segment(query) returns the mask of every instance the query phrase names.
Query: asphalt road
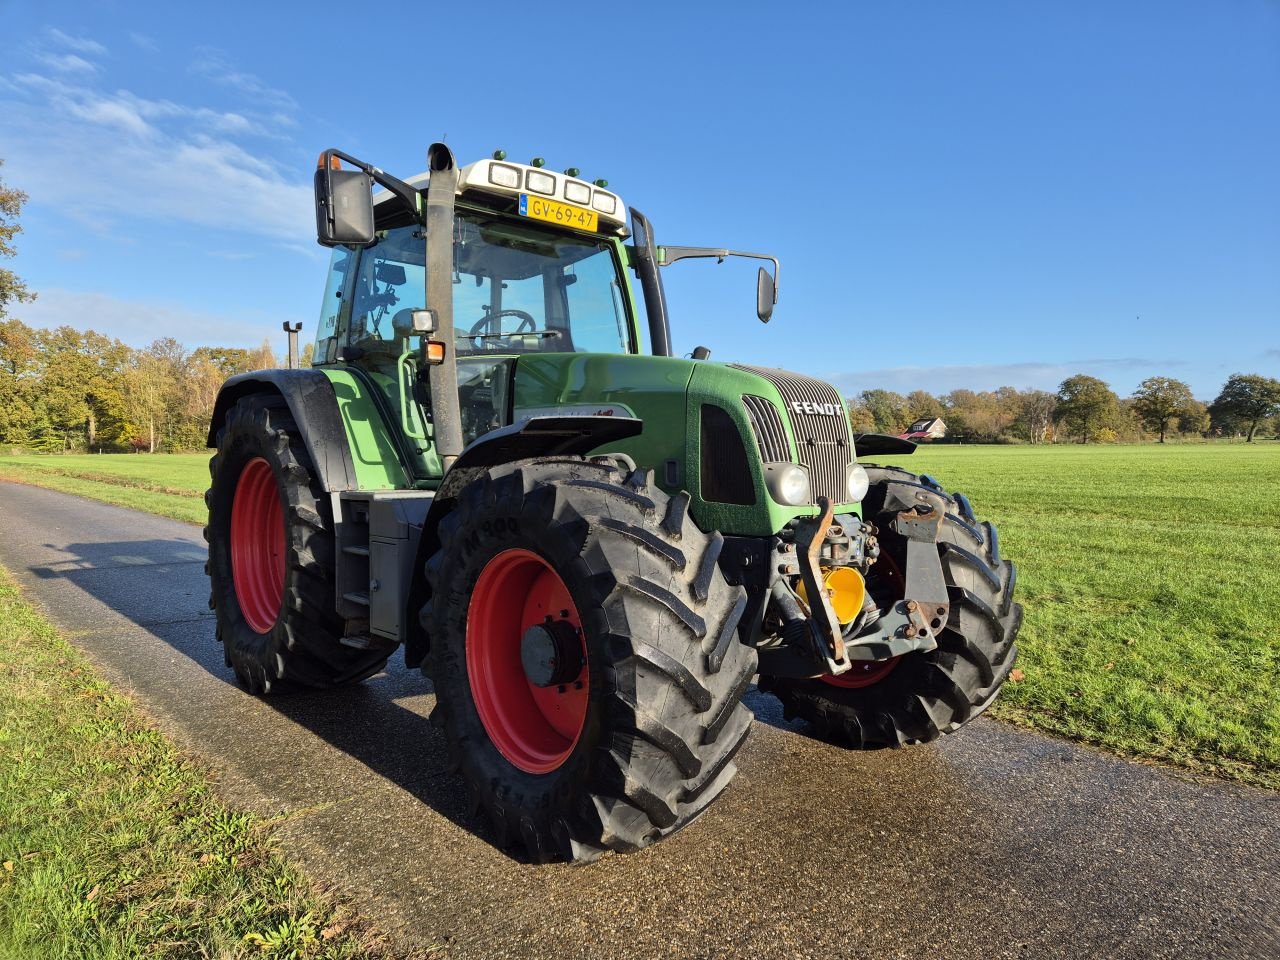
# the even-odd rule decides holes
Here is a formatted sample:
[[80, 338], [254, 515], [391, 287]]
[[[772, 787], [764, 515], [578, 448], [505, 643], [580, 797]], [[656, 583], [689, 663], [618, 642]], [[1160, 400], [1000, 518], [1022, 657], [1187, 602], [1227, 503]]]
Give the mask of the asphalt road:
[[1280, 794], [1193, 780], [1170, 771], [1128, 763], [983, 719], [937, 744], [901, 751], [856, 754], [806, 736], [802, 724], [784, 724], [771, 697], [749, 694], [759, 722], [739, 759], [740, 775], [726, 794], [692, 827], [647, 851], [586, 866], [529, 866], [494, 847], [485, 826], [468, 816], [457, 779], [445, 772], [442, 737], [425, 721], [434, 700], [427, 680], [397, 664], [357, 689], [261, 701], [239, 689], [214, 640], [200, 531], [190, 526], [31, 487], [0, 483], [0, 561], [50, 617], [119, 685], [132, 691], [168, 734], [217, 769], [229, 801], [264, 815], [283, 815], [283, 847], [315, 877], [351, 897], [371, 920], [404, 946], [439, 946], [447, 957], [932, 958], [1005, 957], [1280, 958]]

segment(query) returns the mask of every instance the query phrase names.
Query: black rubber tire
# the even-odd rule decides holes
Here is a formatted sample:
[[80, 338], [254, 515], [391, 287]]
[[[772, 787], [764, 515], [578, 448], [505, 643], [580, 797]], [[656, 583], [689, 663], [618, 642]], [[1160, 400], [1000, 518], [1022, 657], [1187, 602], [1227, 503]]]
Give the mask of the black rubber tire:
[[[276, 395], [256, 395], [240, 399], [228, 412], [217, 434], [217, 452], [210, 460], [211, 486], [205, 496], [210, 518], [203, 532], [210, 549], [206, 569], [211, 581], [210, 607], [216, 612], [217, 636], [224, 647], [226, 661], [246, 688], [255, 693], [273, 693], [295, 688], [326, 688], [354, 683], [376, 673], [388, 659], [388, 649], [360, 650], [339, 643], [345, 626], [335, 613], [334, 580], [335, 551], [331, 508], [317, 480], [299, 430], [284, 400]], [[245, 465], [259, 456], [267, 461], [275, 478], [283, 510], [287, 553], [284, 589], [279, 615], [268, 633], [257, 633], [246, 621], [236, 595], [231, 564], [231, 514], [236, 488]]]
[[993, 702], [1014, 665], [1017, 654], [1015, 640], [1022, 621], [1022, 606], [1012, 600], [1016, 577], [1015, 564], [1001, 557], [995, 527], [977, 522], [965, 496], [947, 494], [933, 481], [898, 468], [867, 465], [872, 485], [863, 503], [864, 516], [879, 528], [881, 545], [900, 567], [904, 567], [905, 543], [888, 529], [893, 511], [884, 509], [888, 484], [903, 485], [940, 499], [946, 511], [938, 548], [951, 602], [951, 614], [934, 651], [906, 654], [880, 681], [862, 688], [841, 688], [822, 681], [760, 677], [760, 688], [778, 696], [787, 718], [803, 718], [820, 734], [862, 750], [930, 742], [976, 718]]
[[[452, 763], [471, 790], [474, 807], [488, 812], [501, 847], [519, 839], [532, 860], [591, 861], [607, 851], [632, 852], [687, 825], [718, 796], [737, 772], [733, 759], [747, 736], [754, 716], [741, 701], [756, 668], [756, 651], [738, 641], [736, 627], [747, 605], [744, 590], [727, 585], [716, 563], [724, 538], [700, 531], [688, 514], [689, 495], [668, 496], [653, 486], [651, 473], [627, 472], [609, 459], [554, 458], [522, 461], [490, 470], [463, 490], [455, 510], [440, 525], [441, 548], [426, 564], [432, 593], [420, 616], [431, 642], [424, 670], [433, 678], [438, 704], [432, 719], [444, 726]], [[518, 547], [539, 553], [559, 572], [580, 614], [587, 647], [590, 692], [583, 731], [571, 754], [549, 774], [529, 774], [509, 762], [492, 743], [476, 711], [466, 670], [468, 603], [482, 569], [500, 551]]]

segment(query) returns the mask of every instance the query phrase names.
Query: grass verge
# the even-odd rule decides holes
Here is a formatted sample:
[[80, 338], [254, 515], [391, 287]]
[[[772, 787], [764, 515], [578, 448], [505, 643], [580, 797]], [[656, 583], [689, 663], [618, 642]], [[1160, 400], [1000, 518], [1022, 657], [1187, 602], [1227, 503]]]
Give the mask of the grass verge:
[[19, 960], [212, 957], [351, 958], [387, 955], [382, 944], [348, 910], [315, 889], [274, 851], [268, 823], [224, 807], [216, 798], [204, 773], [150, 726], [128, 699], [113, 691], [57, 632], [23, 600], [10, 577], [0, 568], [0, 958]]
[[178, 520], [203, 525], [207, 516], [203, 495], [209, 481], [207, 453], [166, 455], [92, 455], [0, 456], [0, 479], [32, 484]]

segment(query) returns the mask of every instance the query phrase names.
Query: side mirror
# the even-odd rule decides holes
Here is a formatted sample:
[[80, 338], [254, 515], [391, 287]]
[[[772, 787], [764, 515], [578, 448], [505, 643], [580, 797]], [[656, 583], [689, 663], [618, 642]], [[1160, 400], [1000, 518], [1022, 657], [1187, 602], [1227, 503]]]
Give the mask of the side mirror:
[[318, 243], [330, 247], [341, 245], [370, 246], [375, 238], [372, 193], [373, 178], [361, 170], [333, 169], [322, 155], [323, 166], [315, 174], [315, 195]]
[[758, 272], [757, 287], [757, 315], [762, 322], [767, 323], [771, 318], [776, 298], [776, 288], [773, 276], [768, 273], [765, 268], [761, 267]]

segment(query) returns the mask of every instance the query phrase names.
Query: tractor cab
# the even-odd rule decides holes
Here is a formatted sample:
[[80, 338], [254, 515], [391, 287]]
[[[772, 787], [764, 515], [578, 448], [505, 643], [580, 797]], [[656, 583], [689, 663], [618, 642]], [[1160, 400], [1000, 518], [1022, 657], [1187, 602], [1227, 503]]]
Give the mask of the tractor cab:
[[[452, 277], [453, 335], [449, 341], [436, 340], [440, 353], [456, 362], [459, 407], [464, 444], [512, 421], [511, 384], [516, 359], [529, 354], [638, 354], [642, 348], [641, 328], [626, 267], [629, 257], [621, 200], [597, 185], [534, 167], [484, 160], [462, 169], [453, 226]], [[334, 246], [317, 333], [313, 365], [353, 367], [370, 380], [407, 439], [418, 480], [437, 479], [443, 472], [430, 440], [431, 428], [423, 402], [424, 337], [430, 334], [415, 328], [415, 315], [425, 313], [427, 243], [421, 219], [389, 190], [374, 196], [374, 235], [367, 245], [345, 244]], [[424, 174], [405, 182], [415, 190], [426, 190], [430, 178]], [[584, 206], [571, 205], [552, 199], [552, 194], [572, 198]]]

